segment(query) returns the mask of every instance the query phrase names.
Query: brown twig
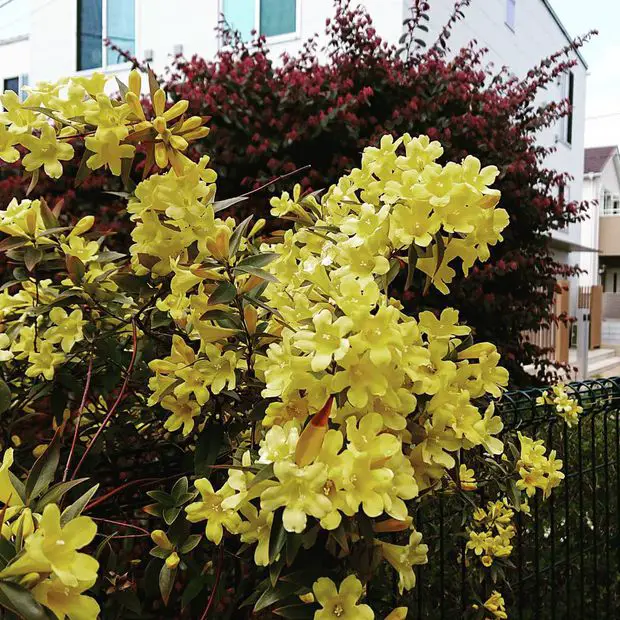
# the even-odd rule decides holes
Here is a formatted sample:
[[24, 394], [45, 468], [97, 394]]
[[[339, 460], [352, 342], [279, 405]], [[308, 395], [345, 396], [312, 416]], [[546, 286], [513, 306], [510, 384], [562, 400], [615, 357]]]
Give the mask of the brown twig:
[[132, 321], [132, 353], [131, 358], [123, 384], [119, 393], [114, 403], [106, 415], [95, 435], [88, 445], [73, 474], [71, 479], [75, 478], [85, 459], [92, 448], [112, 417], [125, 394], [129, 380], [131, 376], [137, 353], [137, 331], [135, 322]]
[[77, 414], [77, 418], [74, 422], [75, 427], [71, 447], [63, 475], [63, 482], [66, 481], [77, 441], [80, 425], [81, 418], [86, 401], [90, 385], [92, 375], [93, 363], [93, 357], [91, 353], [88, 366], [85, 385], [80, 405]]
[[112, 520], [107, 519], [98, 517], [90, 517], [92, 520], [97, 521], [104, 523], [125, 527], [132, 528], [146, 535], [150, 536], [150, 532], [142, 527], [125, 522]]
[[240, 195], [242, 197], [246, 197], [262, 190], [277, 182], [278, 182], [291, 176], [312, 167], [308, 164], [283, 175], [276, 177], [265, 184], [259, 187]]

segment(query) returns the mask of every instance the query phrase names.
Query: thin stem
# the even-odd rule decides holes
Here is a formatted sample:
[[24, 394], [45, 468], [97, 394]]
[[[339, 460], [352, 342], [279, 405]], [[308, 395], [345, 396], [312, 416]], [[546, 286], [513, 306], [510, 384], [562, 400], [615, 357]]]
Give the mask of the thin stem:
[[216, 575], [214, 585], [206, 607], [202, 615], [200, 620], [206, 620], [209, 612], [213, 604], [216, 592], [218, 588], [222, 570], [223, 564], [224, 554], [223, 552], [225, 548], [221, 547], [218, 561], [218, 565], [216, 571]]
[[109, 421], [114, 414], [125, 394], [129, 380], [131, 376], [137, 353], [137, 331], [135, 322], [132, 322], [132, 353], [130, 363], [121, 389], [114, 403], [105, 417], [95, 435], [87, 447], [72, 476], [73, 480], [77, 474], [88, 454], [107, 425]]
[[166, 478], [144, 478], [142, 479], [130, 481], [113, 489], [101, 497], [88, 504], [85, 509], [85, 512], [104, 502], [111, 497], [134, 485], [145, 485], [150, 483], [157, 482], [164, 480]]
[[142, 527], [125, 522], [112, 520], [107, 519], [98, 517], [90, 517], [92, 520], [100, 522], [118, 526], [131, 528], [141, 532], [146, 535], [150, 536], [150, 532]]
[[74, 432], [71, 447], [63, 475], [63, 482], [66, 481], [77, 441], [79, 433], [81, 417], [85, 406], [92, 376], [93, 362], [93, 354], [90, 355], [88, 366], [85, 385], [80, 405], [77, 414], [77, 418], [74, 422]]
[[247, 192], [239, 196], [246, 197], [262, 190], [277, 182], [278, 182], [307, 169], [311, 167], [310, 164], [308, 164], [283, 175], [276, 177], [265, 184]]

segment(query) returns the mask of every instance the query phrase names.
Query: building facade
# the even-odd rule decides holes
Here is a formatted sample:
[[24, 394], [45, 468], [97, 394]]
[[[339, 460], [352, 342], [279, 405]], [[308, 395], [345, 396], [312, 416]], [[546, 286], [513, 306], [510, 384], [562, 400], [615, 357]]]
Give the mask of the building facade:
[[[175, 54], [214, 56], [220, 43], [215, 31], [220, 15], [248, 37], [253, 29], [265, 35], [274, 54], [296, 51], [309, 36], [324, 30], [324, 22], [333, 12], [333, 0], [177, 0], [172, 4], [167, 0], [11, 0], [0, 7], [0, 85], [8, 89], [78, 73], [87, 74], [96, 69], [121, 75], [127, 72], [129, 65], [103, 43], [106, 38], [140, 58], [148, 60], [157, 72], [163, 72]], [[497, 66], [505, 66], [520, 78], [542, 59], [566, 45], [571, 39], [547, 0], [484, 0], [466, 8], [466, 18], [455, 25], [450, 41], [451, 48], [456, 51], [473, 39], [489, 50], [487, 59]], [[544, 146], [556, 146], [556, 152], [549, 156], [548, 166], [570, 173], [574, 180], [565, 189], [566, 200], [582, 197], [585, 112], [586, 63], [576, 53], [577, 65], [543, 94], [549, 100], [571, 99], [573, 106], [572, 116], [540, 133], [539, 140]], [[385, 39], [395, 43], [403, 32], [402, 20], [408, 16], [411, 0], [365, 0], [364, 4], [371, 15], [378, 33]], [[580, 225], [571, 225], [567, 229], [553, 232], [553, 244], [557, 258], [565, 263], [576, 264], [583, 245]], [[451, 14], [454, 0], [433, 0], [427, 40], [433, 42]]]

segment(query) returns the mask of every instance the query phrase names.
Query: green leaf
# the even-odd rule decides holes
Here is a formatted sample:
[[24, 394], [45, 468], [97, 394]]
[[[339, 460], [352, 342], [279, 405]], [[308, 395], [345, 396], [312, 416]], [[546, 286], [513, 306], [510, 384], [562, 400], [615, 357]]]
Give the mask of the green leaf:
[[43, 256], [42, 250], [33, 246], [30, 246], [25, 249], [24, 254], [24, 261], [27, 271], [31, 272], [41, 260]]
[[196, 476], [209, 478], [211, 472], [211, 466], [215, 463], [223, 444], [224, 438], [224, 429], [222, 425], [218, 423], [210, 423], [204, 428], [197, 441], [194, 457], [194, 468]]
[[247, 266], [260, 268], [265, 266], [269, 264], [275, 260], [280, 257], [280, 254], [269, 252], [264, 253], [250, 256], [241, 261], [237, 266], [237, 268]]
[[0, 251], [5, 252], [12, 249], [17, 249], [24, 246], [28, 243], [30, 243], [29, 239], [18, 237], [7, 237], [0, 242]]
[[244, 196], [240, 196], [231, 198], [214, 202], [212, 205], [215, 214], [230, 207], [234, 206], [234, 205], [248, 200], [248, 197]]
[[35, 600], [29, 591], [14, 583], [8, 582], [0, 582], [0, 604], [19, 616], [27, 620], [48, 620], [49, 617], [42, 606]]
[[163, 509], [162, 515], [164, 520], [167, 525], [171, 525], [177, 518], [181, 511], [181, 507], [168, 507]]
[[164, 563], [159, 574], [159, 584], [160, 592], [165, 606], [167, 606], [172, 589], [176, 578], [177, 568], [171, 569]]
[[262, 610], [294, 594], [298, 590], [298, 586], [296, 584], [288, 583], [281, 583], [275, 588], [270, 587], [259, 597], [253, 609], [254, 612]]
[[165, 492], [158, 490], [147, 491], [147, 495], [165, 507], [174, 507], [175, 503], [174, 499], [171, 495]]
[[172, 488], [171, 493], [172, 498], [176, 501], [183, 495], [187, 493], [189, 486], [188, 477], [184, 476], [177, 481]]
[[286, 564], [290, 567], [293, 563], [302, 544], [303, 540], [303, 534], [290, 534], [287, 536], [286, 547]]
[[84, 509], [88, 504], [99, 488], [99, 484], [97, 484], [87, 491], [64, 510], [61, 516], [61, 525], [64, 525], [81, 514]]
[[153, 98], [155, 93], [159, 88], [159, 84], [156, 76], [150, 66], [148, 66], [147, 69], [148, 76], [149, 88], [151, 99]]
[[86, 164], [87, 160], [95, 153], [85, 148], [77, 173], [75, 177], [75, 185], [77, 186], [81, 184], [89, 175], [91, 171]]
[[273, 563], [279, 555], [286, 541], [287, 533], [283, 525], [282, 518], [283, 510], [279, 510], [275, 512], [270, 534], [269, 545], [269, 564]]
[[235, 286], [229, 282], [222, 282], [214, 291], [209, 297], [209, 304], [212, 305], [223, 303], [223, 304], [228, 303], [234, 299], [237, 293]]
[[47, 490], [53, 479], [59, 462], [60, 454], [60, 433], [56, 432], [52, 441], [47, 447], [44, 453], [37, 460], [33, 466], [27, 478], [25, 486], [26, 500], [27, 503]]
[[278, 616], [288, 619], [300, 619], [304, 620], [313, 618], [316, 610], [316, 606], [305, 604], [297, 604], [293, 605], [289, 605], [273, 610], [272, 613]]
[[71, 280], [74, 284], [78, 285], [82, 282], [86, 269], [84, 264], [77, 256], [68, 255], [66, 258], [66, 266], [69, 276]]
[[189, 536], [179, 548], [179, 553], [184, 554], [191, 552], [200, 542], [203, 536], [197, 534], [193, 534]]
[[413, 283], [416, 265], [417, 264], [418, 256], [415, 245], [413, 242], [408, 249], [408, 270], [407, 277], [405, 285], [405, 290], [409, 289]]
[[26, 499], [25, 488], [24, 482], [18, 478], [15, 474], [9, 470], [8, 472], [9, 478], [13, 487], [17, 492], [23, 504], [25, 504]]
[[181, 607], [184, 608], [193, 600], [195, 599], [206, 586], [206, 581], [204, 576], [200, 575], [191, 579], [185, 588], [181, 600]]
[[274, 477], [274, 466], [272, 462], [271, 464], [265, 465], [255, 476], [247, 486], [247, 490], [248, 490], [258, 483], [263, 481], [268, 480]]
[[262, 269], [248, 265], [239, 265], [233, 269], [236, 273], [238, 271], [244, 273], [257, 276], [266, 281], [273, 282], [278, 282], [278, 279], [270, 273]]
[[6, 382], [0, 379], [0, 414], [4, 413], [10, 408], [11, 404], [11, 391]]
[[120, 93], [124, 100], [124, 98], [128, 91], [129, 90], [126, 84], [123, 82], [117, 77], [115, 77], [116, 82]]
[[245, 234], [249, 225], [254, 215], [250, 215], [239, 224], [235, 229], [231, 235], [229, 242], [229, 257], [235, 256], [240, 244], [242, 238]]
[[13, 544], [10, 543], [7, 539], [0, 537], [0, 568], [4, 568], [16, 555], [16, 550]]
[[52, 229], [58, 227], [59, 223], [57, 218], [49, 207], [47, 203], [44, 199], [40, 199], [40, 206], [39, 211], [46, 229]]
[[81, 478], [78, 479], [60, 483], [51, 487], [48, 492], [43, 495], [36, 505], [35, 512], [42, 513], [44, 507], [50, 503], [58, 503], [67, 492], [73, 488], [88, 480], [88, 478]]

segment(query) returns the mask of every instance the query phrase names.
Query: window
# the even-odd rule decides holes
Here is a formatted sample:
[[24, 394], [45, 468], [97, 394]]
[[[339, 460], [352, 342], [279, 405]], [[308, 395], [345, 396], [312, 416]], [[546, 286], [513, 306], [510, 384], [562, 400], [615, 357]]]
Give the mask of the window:
[[78, 53], [77, 66], [78, 70], [84, 70], [102, 68], [124, 62], [123, 57], [117, 52], [105, 45], [106, 38], [115, 45], [131, 54], [135, 54], [135, 7], [134, 0], [78, 0]]
[[506, 18], [505, 23], [510, 29], [514, 31], [515, 29], [516, 5], [516, 0], [506, 0]]
[[3, 91], [7, 91], [11, 90], [15, 92], [15, 93], [19, 93], [19, 77], [13, 77], [11, 78], [7, 78], [3, 80]]
[[602, 205], [602, 216], [616, 216], [620, 215], [620, 195], [614, 194], [607, 190], [603, 190]]
[[561, 121], [561, 138], [566, 144], [571, 145], [573, 136], [573, 116], [574, 94], [574, 72], [569, 71], [563, 75], [561, 83], [562, 91], [562, 98], [568, 100], [570, 109], [566, 116], [563, 117]]
[[270, 38], [285, 37], [297, 34], [298, 26], [298, 0], [223, 0], [222, 9], [226, 22], [235, 30], [239, 31], [244, 40], [249, 40], [251, 36], [251, 31], [255, 30], [260, 34]]
[[28, 74], [23, 74], [18, 77], [13, 77], [4, 79], [2, 85], [2, 90], [5, 91], [12, 90], [20, 95], [20, 100], [23, 101], [27, 94], [23, 89], [23, 87], [28, 85]]

